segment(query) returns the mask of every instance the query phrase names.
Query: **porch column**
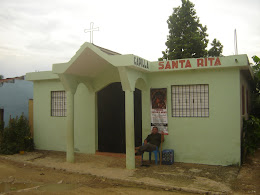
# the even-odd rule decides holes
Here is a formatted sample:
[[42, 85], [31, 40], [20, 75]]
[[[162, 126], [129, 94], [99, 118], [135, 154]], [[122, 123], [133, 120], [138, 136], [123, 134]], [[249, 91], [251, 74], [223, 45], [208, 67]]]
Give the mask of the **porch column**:
[[133, 91], [126, 90], [125, 93], [125, 128], [126, 134], [125, 132], [126, 138], [126, 168], [129, 169], [135, 169], [135, 143], [134, 124], [134, 96]]
[[67, 104], [67, 127], [66, 132], [67, 130], [67, 147], [66, 158], [67, 162], [69, 162], [73, 163], [74, 161], [74, 93], [70, 91], [68, 91], [66, 92]]

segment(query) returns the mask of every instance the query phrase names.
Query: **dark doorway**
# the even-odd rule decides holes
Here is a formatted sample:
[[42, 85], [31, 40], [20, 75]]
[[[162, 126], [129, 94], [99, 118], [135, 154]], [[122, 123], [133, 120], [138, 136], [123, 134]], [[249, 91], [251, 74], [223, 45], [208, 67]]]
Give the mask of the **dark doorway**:
[[[125, 146], [125, 94], [122, 88], [121, 83], [113, 83], [109, 85], [97, 93], [98, 109], [98, 149], [100, 152], [104, 152], [125, 153], [126, 149]], [[141, 110], [141, 91], [136, 88], [134, 95], [135, 127], [135, 142], [138, 146], [142, 141], [142, 115]]]
[[134, 95], [134, 118], [135, 136], [135, 147], [141, 146], [142, 144], [142, 101], [141, 90], [135, 88]]
[[98, 105], [98, 150], [101, 152], [106, 152], [125, 153], [125, 111], [124, 113], [125, 107], [125, 94], [121, 87], [121, 83], [112, 83], [97, 93]]

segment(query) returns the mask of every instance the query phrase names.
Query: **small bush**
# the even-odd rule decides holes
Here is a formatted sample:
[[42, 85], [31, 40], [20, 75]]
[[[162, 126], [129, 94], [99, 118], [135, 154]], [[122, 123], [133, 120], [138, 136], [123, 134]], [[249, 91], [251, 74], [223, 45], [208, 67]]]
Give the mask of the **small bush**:
[[4, 123], [0, 121], [0, 147], [3, 139]]
[[16, 118], [11, 118], [7, 127], [1, 130], [0, 137], [0, 153], [5, 154], [14, 154], [19, 152], [20, 151], [32, 151], [34, 148], [34, 143], [32, 138], [31, 137], [30, 129], [28, 120], [22, 115], [18, 120], [17, 116]]
[[251, 117], [247, 120], [244, 120], [243, 125], [243, 130], [244, 134], [243, 145], [244, 153], [245, 155], [250, 154], [248, 155], [253, 155], [256, 150], [259, 146], [260, 140], [260, 119], [256, 117], [253, 116], [249, 116]]

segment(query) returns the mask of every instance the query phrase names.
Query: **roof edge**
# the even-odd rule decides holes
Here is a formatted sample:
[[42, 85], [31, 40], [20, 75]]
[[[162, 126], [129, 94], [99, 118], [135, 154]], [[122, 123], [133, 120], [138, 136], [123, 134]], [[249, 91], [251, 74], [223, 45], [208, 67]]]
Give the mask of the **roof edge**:
[[51, 71], [43, 71], [41, 72], [35, 72], [27, 73], [25, 77], [25, 80], [29, 81], [33, 81], [48, 80], [59, 80], [59, 79], [58, 75], [54, 73]]

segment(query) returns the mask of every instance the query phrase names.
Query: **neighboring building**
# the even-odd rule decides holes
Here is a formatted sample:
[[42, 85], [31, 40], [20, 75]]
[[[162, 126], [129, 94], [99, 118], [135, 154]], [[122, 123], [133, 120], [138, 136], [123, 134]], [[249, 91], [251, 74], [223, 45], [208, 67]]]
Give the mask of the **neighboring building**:
[[[252, 72], [246, 55], [175, 60], [169, 61], [150, 62], [134, 55], [122, 55], [86, 42], [68, 63], [54, 64], [51, 72], [44, 72], [27, 73], [26, 79], [34, 82], [34, 140], [37, 149], [67, 151], [67, 162], [74, 162], [74, 151], [94, 154], [97, 150], [107, 152], [126, 152], [126, 168], [135, 168], [134, 146], [140, 144], [150, 132], [151, 126], [151, 99], [151, 89], [166, 88], [166, 96], [167, 102], [159, 103], [161, 97], [153, 103], [156, 108], [161, 108], [161, 115], [165, 114], [169, 133], [165, 138], [162, 149], [175, 149], [175, 161], [179, 162], [198, 163], [216, 165], [223, 165], [240, 164], [241, 156], [241, 140], [242, 118], [248, 116], [250, 91], [249, 82], [252, 78]], [[164, 111], [166, 104], [168, 112]]]
[[10, 117], [15, 118], [16, 116], [19, 117], [23, 114], [28, 120], [28, 109], [29, 99], [33, 99], [33, 82], [24, 80], [24, 76], [20, 77], [10, 78], [0, 80], [0, 120], [5, 122], [4, 123], [6, 127], [7, 126], [9, 122]]

